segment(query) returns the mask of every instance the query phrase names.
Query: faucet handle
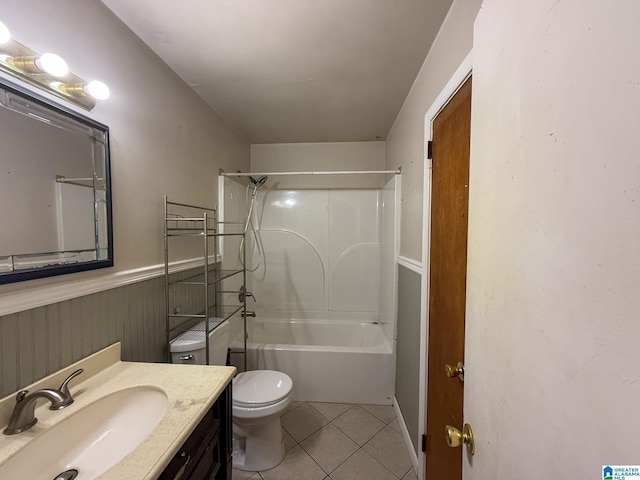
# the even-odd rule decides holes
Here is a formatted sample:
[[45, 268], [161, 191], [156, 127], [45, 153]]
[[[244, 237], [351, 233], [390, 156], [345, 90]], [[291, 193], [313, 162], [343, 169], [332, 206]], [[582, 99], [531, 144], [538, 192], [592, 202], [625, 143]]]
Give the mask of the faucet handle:
[[257, 301], [255, 295], [251, 292], [247, 291], [246, 287], [244, 285], [240, 287], [239, 296], [238, 294], [239, 302], [241, 303], [245, 302], [247, 296], [248, 297], [252, 297], [255, 303]]
[[63, 396], [68, 397], [73, 403], [73, 400], [70, 392], [68, 386], [70, 380], [84, 372], [84, 369], [80, 368], [68, 376], [61, 385], [59, 389]]
[[24, 399], [28, 393], [28, 390], [22, 390], [18, 392], [16, 396], [16, 402], [18, 403], [24, 400]]

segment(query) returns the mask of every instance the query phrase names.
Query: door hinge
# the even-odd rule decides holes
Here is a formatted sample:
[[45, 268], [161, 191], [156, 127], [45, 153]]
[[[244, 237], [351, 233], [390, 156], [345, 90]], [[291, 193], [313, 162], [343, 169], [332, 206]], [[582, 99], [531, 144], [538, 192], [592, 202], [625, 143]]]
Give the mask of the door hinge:
[[428, 159], [432, 159], [432, 149], [433, 147], [432, 142], [431, 140], [427, 142], [427, 157]]
[[424, 433], [421, 438], [421, 450], [422, 452], [426, 452], [427, 442], [427, 437]]

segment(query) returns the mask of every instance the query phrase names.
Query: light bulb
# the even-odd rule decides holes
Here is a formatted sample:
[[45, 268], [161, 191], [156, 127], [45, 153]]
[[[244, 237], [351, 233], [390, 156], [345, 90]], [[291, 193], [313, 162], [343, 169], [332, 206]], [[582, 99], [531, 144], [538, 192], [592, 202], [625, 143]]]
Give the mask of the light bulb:
[[107, 85], [100, 81], [94, 80], [85, 85], [84, 89], [87, 94], [93, 97], [98, 100], [103, 100], [107, 99], [110, 95], [110, 91]]
[[0, 44], [4, 44], [8, 42], [11, 38], [10, 33], [8, 29], [5, 24], [0, 21]]
[[55, 77], [62, 77], [68, 73], [68, 67], [65, 61], [59, 56], [55, 54], [51, 53], [45, 53], [38, 58], [35, 62], [36, 66], [41, 70]]

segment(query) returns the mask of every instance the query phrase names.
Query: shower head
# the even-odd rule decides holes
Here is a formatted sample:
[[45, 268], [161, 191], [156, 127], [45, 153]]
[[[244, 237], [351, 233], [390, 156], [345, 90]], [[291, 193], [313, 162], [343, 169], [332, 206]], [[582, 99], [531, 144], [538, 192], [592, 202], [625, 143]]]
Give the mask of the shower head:
[[255, 188], [259, 188], [261, 187], [267, 182], [268, 178], [267, 176], [262, 176], [257, 179], [257, 180], [251, 176], [249, 176], [249, 178], [251, 182], [255, 187]]

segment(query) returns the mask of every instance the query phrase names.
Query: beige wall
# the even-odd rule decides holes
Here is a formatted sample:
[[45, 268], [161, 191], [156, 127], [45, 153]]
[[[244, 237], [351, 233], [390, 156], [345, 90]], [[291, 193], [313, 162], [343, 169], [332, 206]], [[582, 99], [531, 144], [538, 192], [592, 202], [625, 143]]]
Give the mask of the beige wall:
[[506, 0], [485, 0], [475, 26], [469, 233], [465, 419], [472, 424], [478, 441], [472, 467], [465, 462], [464, 480], [481, 479], [600, 478], [602, 465], [639, 463], [638, 446], [632, 435], [639, 424], [640, 372], [640, 164], [640, 59], [637, 48], [640, 2], [623, 0], [614, 3], [582, 0], [521, 2]]
[[438, 35], [386, 140], [386, 168], [402, 167], [401, 255], [418, 261], [422, 261], [422, 222], [424, 159], [424, 115], [435, 99], [472, 47], [473, 22], [480, 6], [482, 0], [455, 0]]
[[[115, 256], [115, 271], [163, 263], [162, 218], [162, 195], [167, 194], [175, 200], [212, 206], [216, 204], [218, 167], [231, 171], [249, 168], [250, 149], [248, 143], [238, 135], [102, 4], [98, 0], [76, 1], [24, 0], [3, 5], [0, 18], [10, 29], [15, 39], [42, 53], [52, 51], [64, 57], [73, 72], [87, 79], [99, 78], [108, 84], [112, 93], [109, 99], [100, 103], [89, 116], [108, 125], [111, 130], [111, 146]], [[102, 274], [106, 270], [96, 271], [0, 287], [0, 293]]]
[[[473, 24], [482, 0], [455, 0], [386, 140], [386, 168], [402, 168], [401, 236], [400, 255], [422, 262], [422, 236], [425, 127], [424, 122], [425, 114], [472, 48]], [[420, 300], [412, 294], [421, 282], [409, 274], [398, 284], [398, 333], [397, 337], [398, 367], [396, 374], [396, 397], [417, 454], [421, 455], [417, 447], [419, 434], [424, 431], [424, 425], [420, 425], [420, 394], [419, 390], [420, 346]], [[423, 271], [429, 272], [426, 264]]]
[[[324, 143], [261, 144], [255, 144], [251, 146], [251, 172], [321, 171], [385, 170], [385, 142], [329, 142]], [[269, 186], [277, 182], [277, 188], [332, 188], [383, 187], [386, 178], [382, 175], [368, 176], [335, 176], [297, 176], [293, 177], [279, 176], [274, 176], [270, 179]]]

